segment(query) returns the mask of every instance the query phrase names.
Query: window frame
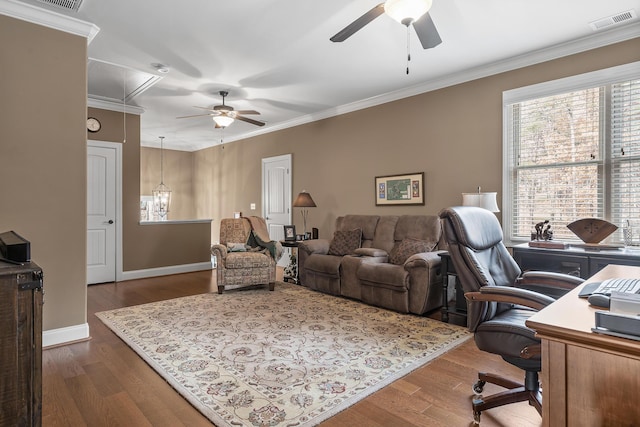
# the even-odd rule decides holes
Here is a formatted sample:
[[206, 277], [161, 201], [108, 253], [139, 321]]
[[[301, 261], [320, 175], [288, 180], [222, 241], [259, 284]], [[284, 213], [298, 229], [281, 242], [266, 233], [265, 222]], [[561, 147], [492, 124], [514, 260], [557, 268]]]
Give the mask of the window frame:
[[[520, 237], [515, 238], [512, 234], [514, 222], [513, 192], [514, 180], [514, 168], [513, 159], [510, 155], [513, 151], [510, 140], [511, 124], [509, 113], [509, 106], [515, 103], [546, 97], [568, 92], [609, 85], [622, 81], [640, 78], [640, 61], [631, 63], [532, 85], [514, 89], [503, 92], [502, 102], [503, 136], [503, 151], [502, 190], [503, 196], [502, 223], [505, 245], [510, 246], [528, 241]], [[600, 148], [601, 154], [603, 181], [603, 201], [605, 218], [610, 215], [611, 193], [609, 188], [611, 180], [611, 160], [609, 154], [605, 153], [610, 143], [611, 119], [609, 115], [610, 106], [606, 104], [605, 109], [603, 140]], [[605, 95], [605, 102], [608, 103], [609, 97]]]

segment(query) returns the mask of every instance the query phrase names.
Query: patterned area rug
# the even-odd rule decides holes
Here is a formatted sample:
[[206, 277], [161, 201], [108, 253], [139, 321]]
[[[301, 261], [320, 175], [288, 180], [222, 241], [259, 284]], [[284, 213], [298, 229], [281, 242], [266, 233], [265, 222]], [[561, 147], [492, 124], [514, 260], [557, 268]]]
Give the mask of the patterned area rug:
[[317, 424], [467, 340], [472, 335], [464, 328], [417, 316], [400, 314], [338, 297], [322, 294], [292, 284], [278, 283], [274, 292], [259, 288], [198, 295], [97, 313], [98, 317], [131, 347], [193, 405], [218, 426], [311, 426]]

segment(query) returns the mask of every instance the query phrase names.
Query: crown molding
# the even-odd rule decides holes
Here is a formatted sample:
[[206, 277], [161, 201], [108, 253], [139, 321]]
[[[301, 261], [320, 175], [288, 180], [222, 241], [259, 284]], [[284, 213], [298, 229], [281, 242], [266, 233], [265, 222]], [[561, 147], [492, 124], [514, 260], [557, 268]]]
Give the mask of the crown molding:
[[106, 110], [118, 112], [124, 112], [133, 114], [138, 115], [142, 115], [145, 111], [143, 107], [133, 105], [129, 105], [90, 97], [87, 100], [87, 106], [92, 108], [96, 108]]
[[0, 2], [0, 14], [6, 15], [21, 20], [69, 33], [87, 38], [87, 43], [90, 44], [93, 39], [100, 31], [99, 27], [94, 24], [28, 4], [15, 0], [5, 0]]
[[636, 20], [626, 26], [595, 34], [521, 55], [490, 63], [452, 74], [417, 85], [329, 109], [316, 113], [303, 116], [250, 132], [237, 137], [225, 138], [225, 143], [236, 141], [284, 129], [301, 125], [379, 105], [470, 81], [537, 64], [640, 37], [640, 27]]

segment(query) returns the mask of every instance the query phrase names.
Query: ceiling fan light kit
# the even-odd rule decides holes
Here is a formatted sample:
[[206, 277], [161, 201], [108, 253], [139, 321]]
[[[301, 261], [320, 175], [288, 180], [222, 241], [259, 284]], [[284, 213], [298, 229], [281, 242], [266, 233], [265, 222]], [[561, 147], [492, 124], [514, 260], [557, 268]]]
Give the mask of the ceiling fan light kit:
[[231, 117], [227, 115], [217, 115], [219, 116], [215, 116], [212, 118], [218, 127], [222, 127], [222, 128], [226, 127], [230, 125], [234, 122], [234, 118]]
[[432, 5], [432, 0], [387, 0], [384, 4], [384, 12], [396, 21], [407, 26], [421, 18], [426, 13], [429, 11]]

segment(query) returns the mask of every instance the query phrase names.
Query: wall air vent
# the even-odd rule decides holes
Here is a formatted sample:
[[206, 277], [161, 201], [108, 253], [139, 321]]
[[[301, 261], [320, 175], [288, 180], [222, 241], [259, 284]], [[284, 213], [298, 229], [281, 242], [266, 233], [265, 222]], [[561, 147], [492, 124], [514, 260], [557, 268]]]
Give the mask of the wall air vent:
[[71, 11], [78, 12], [83, 0], [37, 0], [37, 2], [44, 4]]
[[600, 19], [589, 23], [589, 24], [594, 31], [597, 31], [614, 25], [618, 25], [637, 18], [637, 13], [633, 9], [628, 11], [622, 12], [615, 15]]

